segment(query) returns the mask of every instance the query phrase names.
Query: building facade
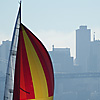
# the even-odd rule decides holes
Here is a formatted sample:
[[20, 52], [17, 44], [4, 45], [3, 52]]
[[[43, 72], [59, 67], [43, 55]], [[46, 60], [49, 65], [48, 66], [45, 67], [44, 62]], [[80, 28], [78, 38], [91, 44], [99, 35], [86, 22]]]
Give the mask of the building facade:
[[89, 55], [90, 48], [91, 36], [91, 30], [86, 28], [88, 27], [86, 26], [80, 26], [80, 28], [76, 30], [76, 64], [81, 67], [82, 70], [80, 71], [86, 72], [87, 70], [87, 62]]
[[10, 47], [11, 41], [7, 40], [5, 42], [4, 40], [0, 46], [0, 70], [3, 71], [1, 72], [5, 74], [6, 72], [8, 60], [10, 49]]
[[5, 82], [6, 72], [7, 68], [8, 60], [10, 49], [10, 47], [11, 41], [6, 40], [8, 41], [3, 41], [1, 45], [0, 46], [0, 100], [3, 100], [4, 94]]
[[52, 51], [49, 51], [51, 57], [54, 67], [54, 71], [57, 72], [61, 72], [72, 73], [73, 71], [73, 57], [70, 56], [70, 48], [54, 48], [54, 45], [52, 48]]
[[90, 50], [88, 62], [88, 72], [100, 72], [100, 40], [95, 40], [91, 42], [90, 46]]

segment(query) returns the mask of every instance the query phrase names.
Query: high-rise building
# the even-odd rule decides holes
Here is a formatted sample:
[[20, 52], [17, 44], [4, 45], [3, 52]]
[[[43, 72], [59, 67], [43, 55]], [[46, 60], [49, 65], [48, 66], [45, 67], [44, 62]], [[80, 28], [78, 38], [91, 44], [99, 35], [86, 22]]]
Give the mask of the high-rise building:
[[88, 72], [100, 72], [100, 40], [97, 40], [93, 39], [95, 40], [91, 42], [90, 46], [90, 50], [88, 62]]
[[10, 47], [11, 41], [7, 40], [5, 42], [4, 40], [0, 46], [0, 72], [1, 70], [3, 74], [4, 73], [5, 75], [6, 72], [7, 64], [10, 50]]
[[8, 59], [9, 55], [10, 47], [11, 42], [7, 40], [8, 41], [3, 41], [1, 45], [0, 46], [0, 100], [3, 100], [4, 92], [5, 83], [5, 79], [7, 67]]
[[80, 26], [80, 28], [76, 30], [76, 64], [80, 66], [83, 72], [87, 71], [87, 62], [89, 55], [90, 48], [91, 34], [91, 30], [86, 28], [88, 27], [86, 26]]
[[73, 57], [70, 56], [70, 48], [54, 48], [54, 46], [53, 44], [52, 51], [49, 51], [50, 55], [51, 56], [54, 67], [55, 72], [62, 72], [71, 73], [73, 70]]

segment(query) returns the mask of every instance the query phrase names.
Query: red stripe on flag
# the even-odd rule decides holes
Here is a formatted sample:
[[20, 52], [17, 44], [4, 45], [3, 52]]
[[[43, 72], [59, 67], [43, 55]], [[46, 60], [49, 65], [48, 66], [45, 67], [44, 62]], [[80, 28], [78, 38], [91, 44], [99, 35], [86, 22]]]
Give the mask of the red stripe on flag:
[[25, 90], [26, 90], [25, 85], [25, 80], [23, 68], [23, 57], [22, 52], [23, 54], [22, 48], [22, 44], [23, 46], [22, 41], [21, 37], [22, 37], [20, 33], [20, 42], [19, 40], [20, 44], [20, 53], [21, 51], [20, 56], [20, 98], [24, 98], [22, 99], [26, 98], [26, 93], [21, 90], [21, 88]]
[[43, 45], [40, 41], [40, 40], [37, 39], [35, 35], [33, 35], [24, 25], [24, 28], [29, 38], [32, 43], [34, 48], [36, 51], [41, 63], [46, 77], [48, 88], [49, 97], [52, 96], [53, 96], [54, 90], [54, 78], [53, 69], [50, 57], [48, 53]]
[[[23, 66], [20, 67], [23, 67], [23, 75], [24, 73], [23, 77], [24, 75], [24, 80], [20, 79], [20, 83], [21, 85], [21, 81], [25, 81], [25, 91], [23, 88], [24, 92], [23, 90], [24, 93], [26, 90], [26, 95], [27, 99], [35, 99], [34, 89], [32, 79], [29, 65], [27, 55], [24, 41], [23, 36], [22, 29], [21, 31], [21, 35], [20, 33], [21, 37], [21, 41], [22, 45], [21, 44], [22, 48], [22, 60]], [[22, 99], [21, 97], [20, 99]], [[21, 74], [21, 73], [20, 72], [20, 74]], [[21, 88], [21, 87], [20, 86], [20, 88]]]
[[[14, 85], [14, 91], [13, 96], [13, 100], [19, 100], [20, 98], [20, 72], [19, 74], [20, 70], [20, 46], [21, 48], [20, 42], [18, 42], [18, 45], [16, 58], [15, 71], [14, 79], [14, 83], [17, 83], [15, 84]], [[19, 40], [18, 41], [20, 41], [20, 37], [19, 35]]]

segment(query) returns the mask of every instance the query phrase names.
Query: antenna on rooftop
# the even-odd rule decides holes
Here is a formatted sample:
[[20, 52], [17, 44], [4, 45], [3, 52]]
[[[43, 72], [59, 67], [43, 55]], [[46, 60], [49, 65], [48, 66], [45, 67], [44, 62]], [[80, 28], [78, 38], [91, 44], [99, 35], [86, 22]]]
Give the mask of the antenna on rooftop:
[[54, 45], [52, 45], [52, 51], [54, 51]]
[[22, 1], [23, 0], [19, 0], [21, 1], [18, 1], [21, 6]]
[[93, 39], [95, 42], [95, 31], [93, 35]]

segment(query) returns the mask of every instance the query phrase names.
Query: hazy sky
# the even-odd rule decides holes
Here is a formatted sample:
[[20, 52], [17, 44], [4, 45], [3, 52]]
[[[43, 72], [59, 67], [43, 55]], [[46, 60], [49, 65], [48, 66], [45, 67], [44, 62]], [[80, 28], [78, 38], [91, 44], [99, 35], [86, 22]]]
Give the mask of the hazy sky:
[[[87, 25], [89, 29], [91, 29], [93, 34], [94, 30], [96, 33], [96, 38], [99, 39], [100, 39], [100, 0], [22, 0], [22, 21], [31, 31], [35, 32], [35, 34], [44, 44], [48, 50], [51, 50], [51, 47], [54, 43], [55, 47], [67, 47], [71, 48], [72, 56], [75, 56], [75, 30], [79, 28], [80, 25]], [[11, 40], [13, 30], [19, 5], [18, 2], [18, 0], [0, 0], [0, 42], [7, 39]]]

